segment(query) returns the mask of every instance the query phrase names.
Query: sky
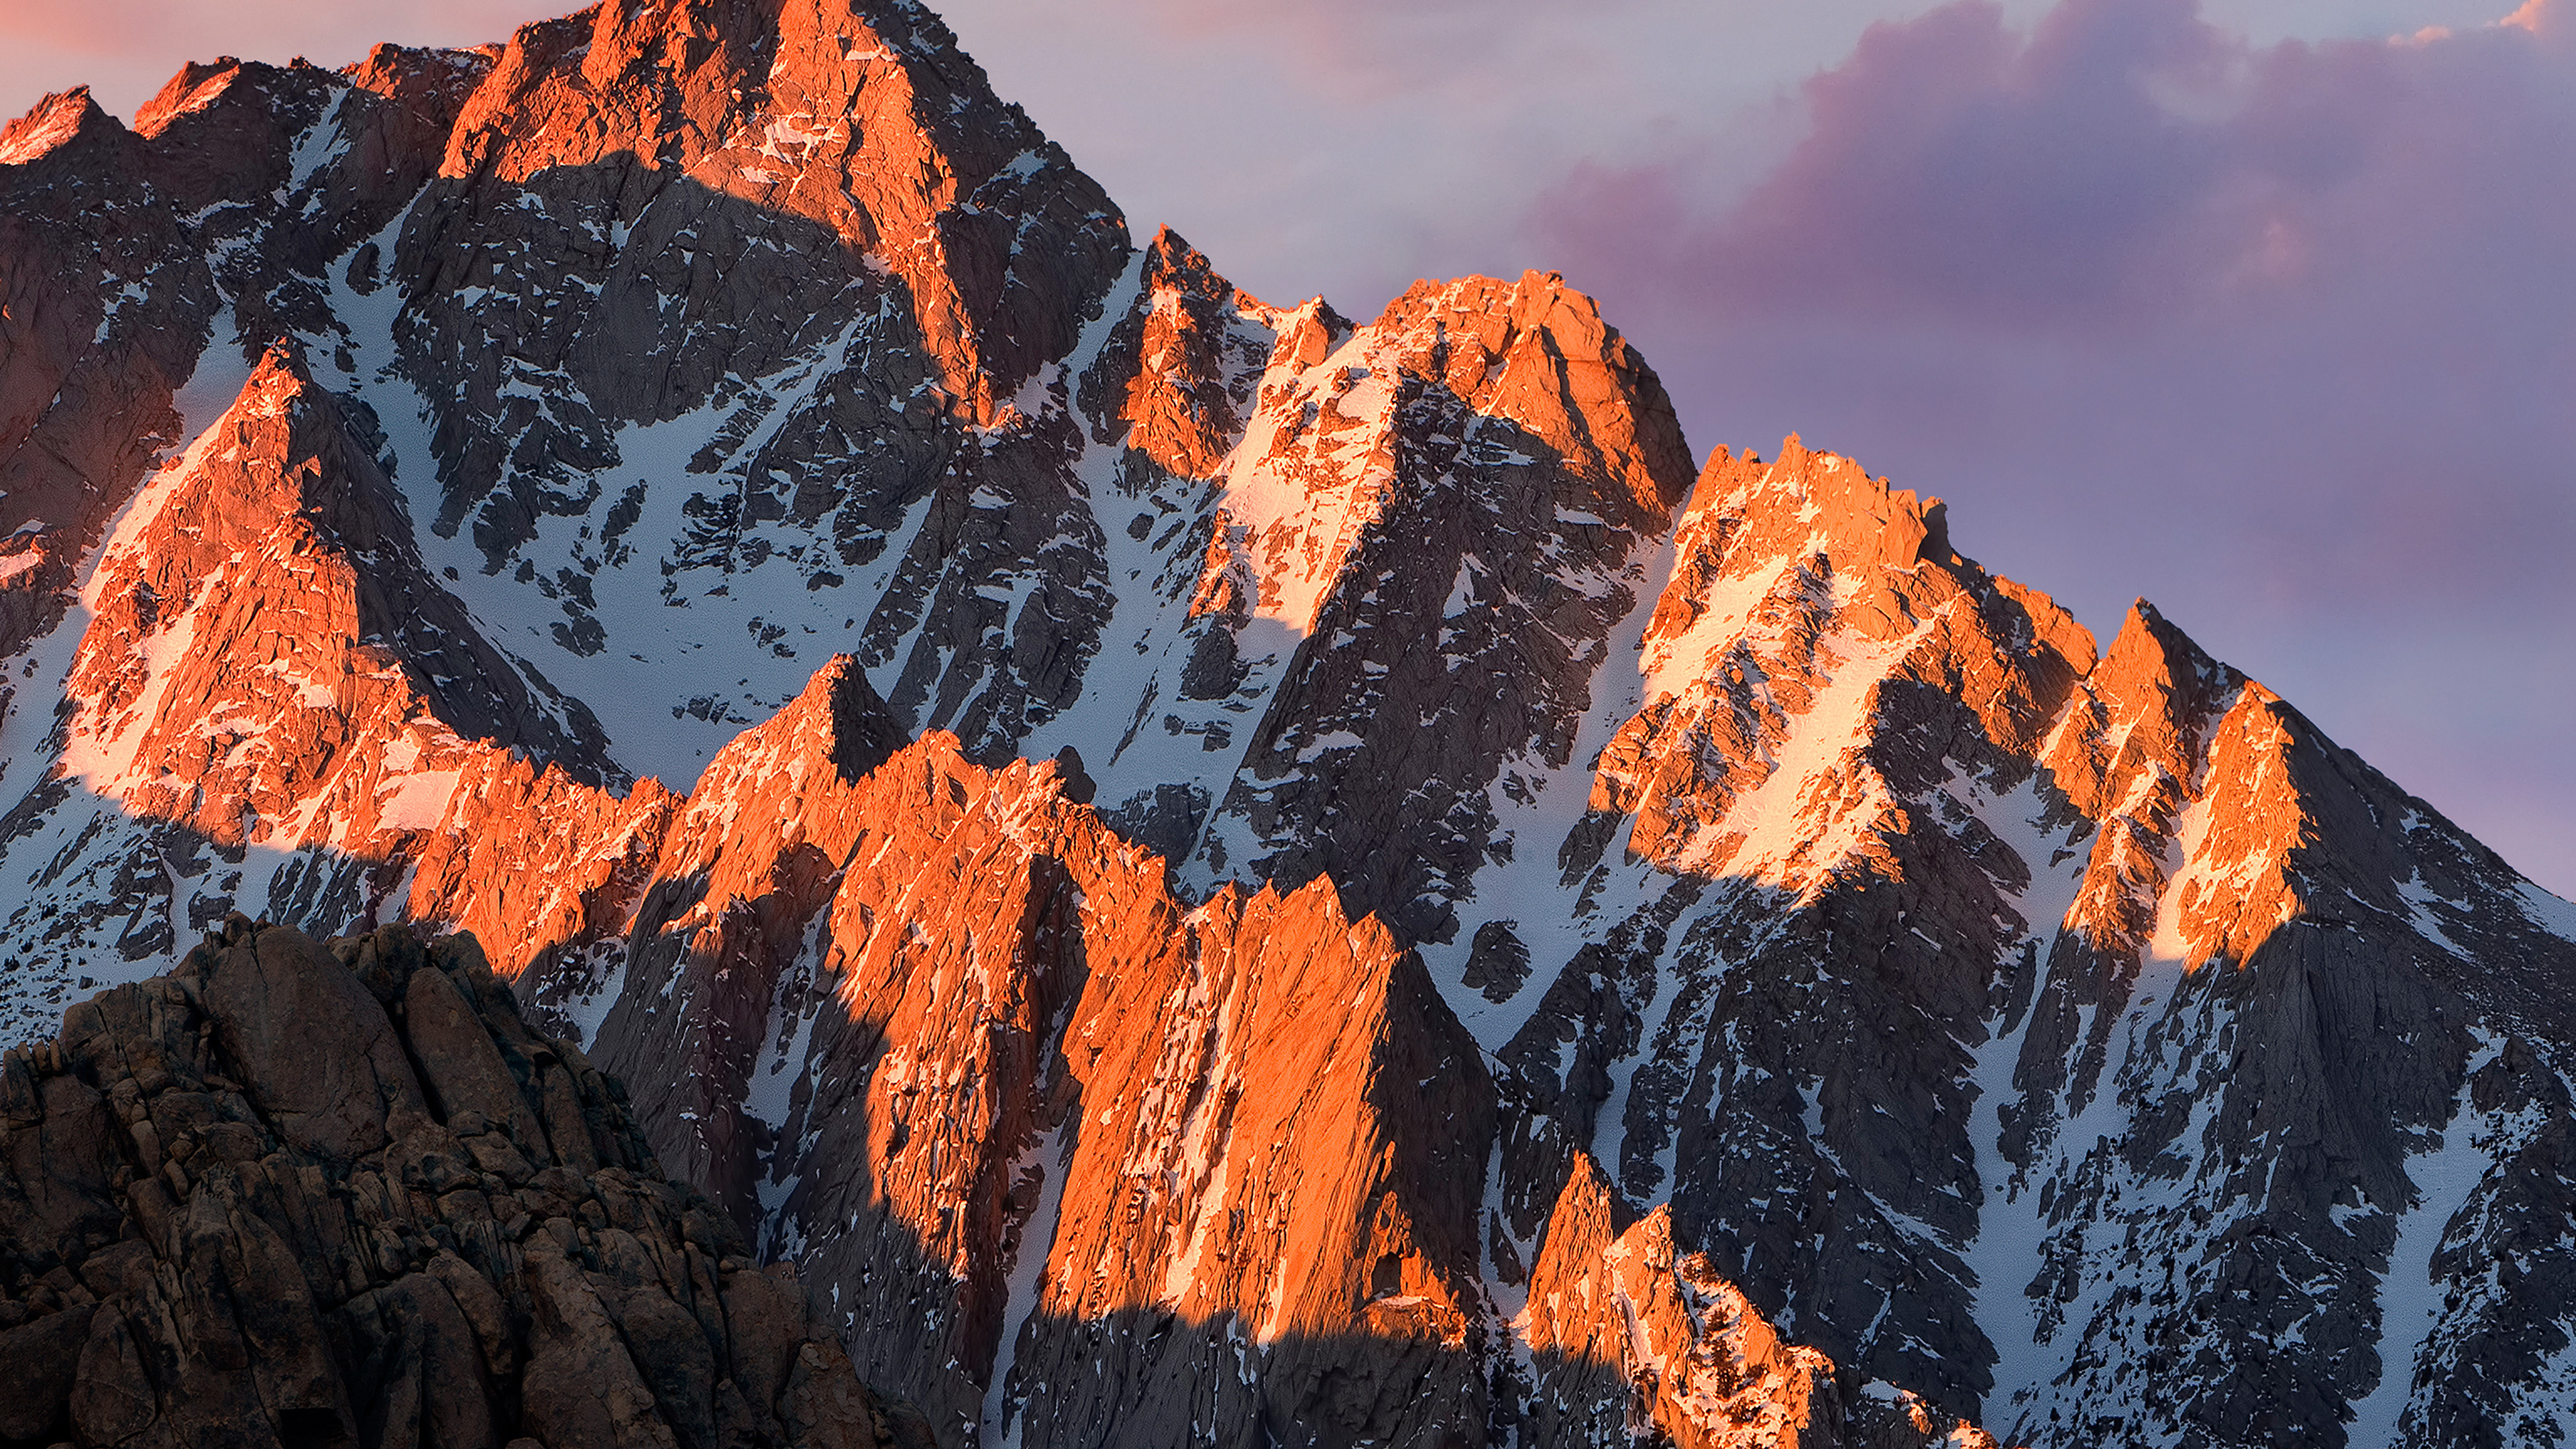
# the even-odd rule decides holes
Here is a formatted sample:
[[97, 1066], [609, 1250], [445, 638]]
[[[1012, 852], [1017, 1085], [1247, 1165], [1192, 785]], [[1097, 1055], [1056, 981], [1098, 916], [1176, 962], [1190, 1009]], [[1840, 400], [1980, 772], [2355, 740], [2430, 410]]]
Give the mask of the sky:
[[[1306, 0], [950, 0], [940, 9], [993, 78], [1117, 198], [1142, 236], [1168, 222], [1238, 284], [1274, 303], [1320, 294], [1365, 318], [1417, 277], [1553, 269], [1593, 295], [1666, 380], [1694, 448], [1772, 451], [1789, 431], [1949, 504], [1954, 544], [1990, 568], [2051, 592], [2106, 639], [2141, 594], [2211, 650], [2286, 696], [2329, 733], [2564, 896], [2576, 880], [2576, 330], [2576, 0], [1862, 0]], [[378, 39], [451, 45], [493, 39], [554, 7], [506, 0], [372, 0], [364, 5], [187, 0], [0, 0], [0, 112], [77, 81], [125, 116], [184, 60], [225, 53], [346, 64]]]

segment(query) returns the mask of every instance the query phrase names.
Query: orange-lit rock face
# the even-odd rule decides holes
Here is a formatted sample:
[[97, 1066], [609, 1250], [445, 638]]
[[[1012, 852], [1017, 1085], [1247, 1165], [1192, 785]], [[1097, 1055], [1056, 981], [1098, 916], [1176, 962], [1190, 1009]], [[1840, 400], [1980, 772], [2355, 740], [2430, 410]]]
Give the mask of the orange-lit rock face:
[[[561, 730], [486, 644], [459, 630], [425, 651], [417, 640], [462, 615], [425, 577], [399, 505], [374, 463], [349, 437], [336, 404], [279, 351], [256, 371], [236, 403], [150, 484], [113, 536], [86, 592], [93, 617], [70, 669], [63, 772], [92, 791], [122, 799], [133, 812], [183, 824], [223, 848], [327, 841], [367, 854], [380, 840], [436, 826], [463, 758], [492, 750], [458, 734], [526, 745], [578, 764], [598, 743]], [[421, 666], [454, 670], [426, 681], [411, 671]]]
[[496, 941], [503, 970], [514, 974], [549, 945], [595, 938], [618, 927], [640, 881], [636, 842], [657, 840], [670, 796], [648, 781], [623, 800], [600, 787], [611, 775], [589, 712], [524, 679], [426, 572], [399, 502], [335, 401], [283, 350], [270, 352], [228, 410], [148, 484], [108, 540], [84, 593], [90, 617], [67, 666], [55, 769], [60, 785], [147, 826], [125, 857], [160, 896], [146, 905], [173, 939], [263, 887], [247, 879], [295, 850], [321, 851], [299, 888], [360, 920], [399, 914], [475, 927]]
[[[1165, 228], [1144, 252], [1137, 294], [1082, 380], [1085, 406], [1095, 414], [1094, 438], [1101, 443], [1123, 443], [1177, 478], [1205, 479], [1220, 474], [1242, 432], [1243, 416], [1274, 350], [1269, 311], [1217, 275], [1208, 259]], [[1320, 325], [1311, 321], [1319, 354], [1304, 365], [1320, 360]]]
[[[1796, 1449], [1841, 1416], [1831, 1362], [1816, 1351], [1783, 1344], [1735, 1287], [1716, 1277], [1703, 1255], [1675, 1256], [1668, 1210], [1659, 1209], [1616, 1233], [1610, 1219], [1610, 1188], [1587, 1158], [1579, 1160], [1549, 1220], [1545, 1246], [1530, 1278], [1525, 1331], [1532, 1355], [1542, 1365], [1536, 1426], [1541, 1442], [1601, 1442], [1628, 1426], [1634, 1411], [1615, 1393], [1604, 1393], [1597, 1380], [1635, 1386], [1653, 1423], [1686, 1449]], [[1560, 1419], [1561, 1404], [1593, 1419]]]
[[[383, 48], [346, 74], [229, 60], [186, 68], [125, 127], [99, 110], [82, 89], [51, 98], [0, 133], [0, 454], [9, 458], [10, 525], [25, 533], [45, 572], [13, 575], [0, 587], [0, 646], [15, 651], [61, 619], [74, 568], [156, 461], [212, 421], [210, 411], [184, 421], [174, 411], [175, 392], [197, 372], [223, 372], [289, 330], [317, 338], [332, 328], [317, 271], [384, 227], [433, 169], [463, 94], [480, 75], [483, 58]], [[318, 128], [334, 128], [340, 146], [297, 165], [298, 143]]]
[[540, 770], [515, 752], [486, 748], [464, 754], [455, 786], [436, 825], [403, 842], [393, 859], [410, 867], [409, 890], [384, 913], [448, 925], [494, 943], [489, 955], [496, 971], [513, 980], [539, 964], [567, 968], [598, 947], [621, 939], [648, 884], [663, 838], [684, 801], [648, 777], [622, 798], [551, 768]]
[[[1469, 1038], [1430, 1015], [1436, 998], [1420, 967], [1372, 921], [1350, 925], [1327, 882], [1291, 894], [1223, 892], [1163, 940], [1134, 940], [1151, 964], [1100, 956], [1063, 1037], [1074, 1092], [1056, 1142], [1072, 1142], [1032, 1324], [1018, 1341], [1011, 1395], [1045, 1440], [1068, 1440], [1086, 1423], [1145, 1423], [1168, 1412], [1140, 1382], [1186, 1364], [1217, 1383], [1230, 1360], [1237, 1388], [1220, 1389], [1219, 1418], [1252, 1415], [1308, 1423], [1335, 1411], [1297, 1386], [1320, 1376], [1375, 1387], [1379, 1404], [1356, 1430], [1412, 1440], [1473, 1431], [1486, 1410], [1469, 1340], [1485, 1333], [1473, 1226], [1493, 1117], [1489, 1091]], [[1139, 1354], [1086, 1388], [1097, 1347], [1082, 1325], [1147, 1323], [1165, 1314], [1183, 1324], [1161, 1363]]]
[[234, 853], [250, 842], [286, 849], [314, 841], [368, 855], [439, 824], [465, 762], [516, 742], [598, 778], [598, 728], [578, 709], [567, 726], [464, 621], [461, 609], [426, 577], [397, 498], [346, 428], [338, 407], [286, 352], [271, 352], [230, 409], [149, 484], [110, 540], [85, 593], [92, 616], [68, 672], [63, 775], [146, 816], [179, 823]]
[[57, 624], [75, 568], [158, 449], [176, 443], [180, 420], [171, 407], [173, 390], [186, 378], [216, 301], [208, 267], [153, 189], [141, 140], [99, 109], [82, 88], [46, 99], [0, 132], [0, 455], [11, 460], [6, 486], [14, 559], [34, 559], [0, 581], [0, 646], [14, 652]]
[[1546, 1225], [1545, 1245], [1528, 1279], [1526, 1307], [1515, 1323], [1537, 1375], [1528, 1428], [1537, 1443], [1611, 1444], [1646, 1430], [1682, 1449], [1805, 1449], [1819, 1445], [1867, 1445], [1874, 1449], [1999, 1449], [1994, 1437], [1908, 1392], [1882, 1382], [1838, 1381], [1834, 1362], [1812, 1348], [1786, 1343], [1740, 1289], [1717, 1272], [1706, 1254], [1676, 1250], [1670, 1208], [1659, 1207], [1620, 1230], [1613, 1227], [1610, 1185], [1588, 1157], [1578, 1157]]
[[1377, 912], [1409, 940], [1451, 940], [1457, 931], [1452, 903], [1478, 871], [1505, 851], [1494, 800], [1566, 767], [1612, 633], [1650, 586], [1646, 560], [1685, 484], [1689, 461], [1659, 382], [1589, 301], [1550, 274], [1531, 273], [1512, 283], [1480, 278], [1414, 287], [1372, 324], [1354, 328], [1317, 303], [1273, 319], [1278, 339], [1222, 488], [1213, 495], [1209, 545], [1193, 596], [1196, 612], [1229, 621], [1223, 658], [1240, 661], [1262, 715], [1206, 724], [1171, 706], [1166, 723], [1244, 749], [1231, 779], [1211, 781], [1212, 810], [1182, 870], [1193, 883], [1248, 877], [1292, 884], [1329, 874], [1353, 909]]
[[1845, 459], [1804, 449], [1793, 436], [1775, 463], [1713, 455], [1676, 534], [1673, 572], [1646, 627], [1641, 665], [1647, 705], [1609, 740], [1592, 786], [1590, 809], [1604, 819], [1633, 816], [1625, 844], [1630, 856], [1697, 873], [1743, 876], [1805, 892], [1857, 861], [1885, 874], [1903, 869], [1876, 841], [1904, 831], [1900, 802], [1873, 756], [1886, 691], [1920, 685], [1969, 705], [1984, 736], [1998, 751], [2028, 753], [2074, 679], [2092, 665], [2092, 643], [2062, 610], [1950, 553], [1942, 507], [1888, 488]]
[[[409, 260], [506, 297], [499, 306], [442, 302], [412, 326], [408, 369], [428, 388], [473, 381], [449, 425], [457, 444], [442, 466], [459, 512], [503, 488], [484, 525], [512, 543], [552, 505], [464, 438], [469, 432], [494, 444], [519, 425], [506, 400], [514, 372], [569, 370], [589, 396], [552, 419], [590, 462], [613, 456], [616, 423], [684, 412], [722, 390], [717, 373], [670, 365], [680, 337], [714, 334], [756, 373], [826, 336], [883, 329], [964, 421], [991, 425], [1041, 365], [1063, 355], [1124, 246], [1113, 208], [1020, 114], [997, 103], [937, 20], [923, 12], [834, 0], [682, 0], [644, 5], [607, 4], [519, 29], [449, 131], [430, 206], [403, 238]], [[548, 298], [570, 274], [623, 306], [603, 318], [558, 309]], [[543, 199], [529, 219], [490, 215], [492, 201], [521, 194]], [[518, 368], [498, 368], [474, 355], [479, 341], [503, 342]], [[714, 258], [740, 247], [750, 254], [720, 269]]]
[[[901, 747], [859, 672], [845, 660], [717, 760], [669, 829], [600, 1040], [604, 1061], [653, 1086], [637, 1107], [662, 1148], [818, 1281], [835, 1284], [866, 1375], [951, 1421], [1047, 1443], [1131, 1442], [1206, 1421], [1336, 1422], [1362, 1437], [1430, 1443], [1521, 1412], [1492, 1400], [1480, 1364], [1511, 1342], [1543, 1364], [1531, 1425], [1657, 1423], [1692, 1444], [1832, 1443], [1868, 1418], [1807, 1400], [1831, 1375], [1821, 1354], [1787, 1346], [1702, 1257], [1676, 1253], [1665, 1213], [1610, 1241], [1608, 1187], [1588, 1167], [1556, 1208], [1522, 1321], [1499, 1321], [1484, 1294], [1478, 1228], [1495, 1112], [1484, 1069], [1416, 961], [1373, 920], [1352, 924], [1326, 881], [1287, 895], [1229, 888], [1195, 911], [1172, 900], [1159, 863], [1115, 838], [1076, 795], [1089, 783], [1068, 765], [983, 770], [939, 734]], [[1167, 1397], [1169, 1384], [1214, 1385], [1216, 1408]]]
[[[2404, 1200], [2382, 1171], [2464, 1101], [2456, 990], [2509, 1000], [2445, 966], [2476, 921], [2552, 963], [2567, 957], [2503, 875], [2476, 886], [2447, 826], [2329, 745], [2273, 695], [2212, 661], [2142, 602], [2106, 654], [2052, 602], [1953, 553], [1940, 512], [1792, 439], [1775, 463], [1715, 456], [1674, 534], [1672, 572], [1642, 630], [1635, 707], [1590, 723], [1588, 797], [1551, 862], [1512, 872], [1449, 967], [1494, 1006], [1506, 1083], [1533, 1111], [1506, 1127], [1502, 1200], [1517, 1258], [1527, 1263], [1595, 1143], [1617, 1191], [1640, 1211], [1669, 1196], [1676, 1243], [1697, 1245], [1834, 1362], [2039, 1437], [2119, 1382], [2119, 1365], [2155, 1334], [2188, 1339], [2215, 1383], [2253, 1384], [2248, 1350], [2310, 1311], [2344, 1344], [2375, 1331], [2322, 1296], [2208, 1314], [2186, 1331], [2178, 1309], [2107, 1309], [2129, 1278], [2098, 1246], [2103, 1228], [2189, 1254], [2221, 1217], [2247, 1235], [2190, 1271], [2181, 1298], [2277, 1260], [2325, 1281], [2384, 1250], [2318, 1205], [2280, 1196], [2283, 1171], [2343, 1181], [2344, 1206]], [[2117, 1423], [2248, 1413], [2232, 1388], [2124, 1398]], [[2042, 1383], [2072, 1343], [2101, 1344], [2106, 1368]], [[2304, 1361], [2309, 1410], [2343, 1392], [2323, 1352]], [[2344, 1168], [2318, 1166], [2273, 1131], [2333, 1142]]]
[[[1262, 610], [1300, 633], [1313, 633], [1334, 587], [1356, 574], [1356, 549], [1418, 502], [1435, 469], [1477, 486], [1478, 502], [1502, 515], [1505, 548], [1519, 531], [1556, 535], [1556, 561], [1566, 571], [1620, 559], [1624, 533], [1657, 531], [1677, 499], [1689, 464], [1660, 386], [1631, 347], [1603, 324], [1592, 302], [1551, 274], [1528, 273], [1515, 284], [1484, 278], [1416, 285], [1367, 327], [1354, 329], [1324, 308], [1274, 314], [1277, 339], [1251, 424], [1223, 497], [1231, 521], [1245, 528]], [[1485, 457], [1465, 439], [1440, 431], [1454, 412], [1453, 427], [1476, 419]], [[1512, 468], [1545, 464], [1542, 488], [1513, 487]]]
[[[1317, 1406], [1294, 1398], [1303, 1365], [1392, 1374], [1371, 1342], [1415, 1343], [1440, 1362], [1444, 1388], [1390, 1423], [1482, 1421], [1481, 1399], [1466, 1336], [1482, 1320], [1472, 1223], [1493, 1109], [1470, 1041], [1447, 1027], [1419, 965], [1371, 921], [1352, 925], [1325, 882], [1291, 895], [1226, 893], [1194, 912], [1170, 897], [1160, 867], [1064, 797], [1057, 768], [981, 769], [938, 734], [889, 753], [888, 723], [855, 669], [842, 664], [716, 762], [673, 824], [629, 945], [623, 992], [599, 1030], [604, 1058], [653, 1086], [637, 1102], [657, 1141], [816, 1279], [845, 1285], [840, 1310], [853, 1325], [901, 1312], [923, 1333], [863, 1336], [862, 1372], [944, 1415], [1008, 1414], [1076, 1434], [1090, 1421], [1146, 1432], [1167, 1412], [1136, 1386], [1238, 1350], [1279, 1366], [1276, 1389], [1247, 1378], [1247, 1403], [1294, 1420]], [[1192, 1327], [1161, 1345], [1136, 1345], [1090, 1399], [1030, 1387], [1090, 1381], [1105, 1327], [1175, 1315]]]

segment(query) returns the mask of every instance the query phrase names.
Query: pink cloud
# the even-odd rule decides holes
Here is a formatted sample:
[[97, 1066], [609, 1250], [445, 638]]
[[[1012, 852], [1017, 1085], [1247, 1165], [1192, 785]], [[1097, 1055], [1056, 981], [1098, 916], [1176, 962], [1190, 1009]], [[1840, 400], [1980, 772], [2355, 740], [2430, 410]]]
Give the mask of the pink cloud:
[[281, 63], [300, 53], [318, 64], [337, 66], [360, 59], [380, 40], [413, 45], [463, 46], [502, 40], [520, 23], [576, 8], [578, 4], [531, 0], [382, 0], [368, 5], [186, 0], [42, 0], [38, 3], [0, 5], [0, 111], [15, 117], [43, 94], [86, 83], [110, 112], [127, 117], [185, 63], [233, 55]]
[[2281, 687], [2341, 738], [2563, 891], [2576, 885], [2576, 852], [2559, 823], [2576, 808], [2576, 775], [2558, 762], [2576, 669], [2576, 119], [2576, 53], [2567, 0], [2535, 0], [2508, 23], [2405, 40], [2254, 45], [2205, 21], [2190, 0], [2064, 0], [2024, 34], [1979, 2], [1872, 28], [1849, 58], [1806, 85], [1807, 135], [1767, 178], [1732, 200], [1694, 195], [1692, 160], [1575, 170], [1531, 214], [1529, 231], [1628, 325], [1675, 393], [1696, 443], [1766, 446], [1790, 428], [1952, 500], [1955, 537], [1995, 566], [2051, 589], [2099, 626], [2142, 591], [2215, 648]]
[[[1698, 297], [1730, 314], [1834, 311], [1879, 317], [1933, 315], [1964, 325], [2089, 332], [2115, 320], [2170, 325], [2176, 316], [2295, 301], [2302, 286], [2327, 291], [2371, 267], [2465, 260], [2441, 253], [2506, 244], [2525, 262], [2566, 237], [2576, 196], [2519, 167], [2563, 156], [2571, 113], [2564, 70], [2524, 31], [2499, 27], [2405, 46], [2373, 42], [2285, 43], [2257, 51], [2201, 20], [2189, 0], [2066, 0], [2025, 37], [2007, 28], [1997, 7], [1968, 0], [1911, 22], [1874, 25], [1848, 62], [1807, 83], [1811, 133], [1783, 167], [1721, 216], [1692, 217], [1689, 196], [1651, 196], [1688, 172], [1682, 164], [1579, 171], [1543, 203], [1535, 226], [1559, 250], [1692, 275]], [[2391, 211], [2424, 206], [2442, 211], [2390, 229]], [[1662, 226], [1640, 235], [1626, 208], [1642, 204]], [[2526, 6], [2516, 25], [2542, 25], [2550, 14]]]

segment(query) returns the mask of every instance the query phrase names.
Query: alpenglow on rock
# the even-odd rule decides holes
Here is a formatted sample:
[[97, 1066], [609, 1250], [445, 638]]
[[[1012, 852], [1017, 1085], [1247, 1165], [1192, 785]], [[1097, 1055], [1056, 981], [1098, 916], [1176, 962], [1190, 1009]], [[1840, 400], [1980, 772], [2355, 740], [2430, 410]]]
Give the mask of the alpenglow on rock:
[[[1774, 456], [1690, 449], [1655, 373], [1588, 298], [1555, 274], [1420, 282], [1374, 316], [1255, 300], [1168, 230], [1146, 238], [909, 0], [660, 0], [595, 7], [469, 52], [382, 49], [342, 72], [228, 60], [187, 68], [127, 126], [68, 91], [0, 135], [0, 1034], [35, 1043], [99, 988], [147, 981], [235, 912], [313, 933], [471, 930], [534, 1023], [627, 1081], [637, 1130], [761, 1264], [795, 1266], [860, 1376], [920, 1408], [942, 1445], [1551, 1443], [2189, 1445], [2549, 1444], [2576, 1412], [2575, 908], [2550, 896], [2141, 601], [2109, 641], [1964, 552], [1975, 523], [1792, 436]], [[358, 1132], [317, 1103], [263, 1131]]]

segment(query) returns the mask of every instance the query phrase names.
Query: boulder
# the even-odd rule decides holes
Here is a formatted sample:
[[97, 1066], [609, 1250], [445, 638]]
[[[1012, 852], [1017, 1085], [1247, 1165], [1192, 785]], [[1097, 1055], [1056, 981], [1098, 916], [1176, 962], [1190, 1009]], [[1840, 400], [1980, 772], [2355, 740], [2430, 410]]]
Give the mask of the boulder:
[[195, 1443], [375, 1446], [730, 1449], [801, 1445], [930, 1445], [926, 1424], [860, 1383], [838, 1345], [820, 1336], [795, 1278], [752, 1271], [726, 1217], [663, 1176], [609, 1082], [572, 1046], [530, 1032], [468, 938], [420, 942], [400, 926], [324, 947], [292, 929], [234, 917], [167, 976], [107, 992], [68, 1011], [61, 1039], [9, 1057], [10, 1110], [0, 1125], [0, 1443]]

